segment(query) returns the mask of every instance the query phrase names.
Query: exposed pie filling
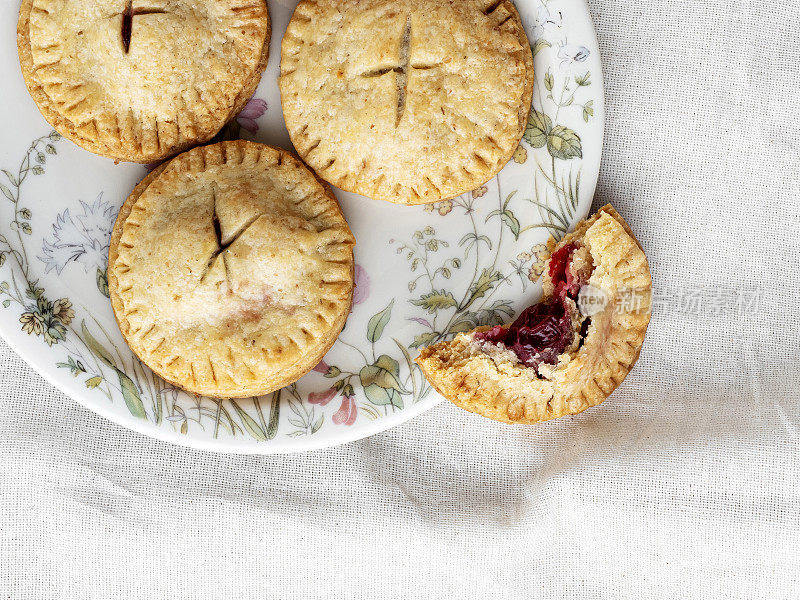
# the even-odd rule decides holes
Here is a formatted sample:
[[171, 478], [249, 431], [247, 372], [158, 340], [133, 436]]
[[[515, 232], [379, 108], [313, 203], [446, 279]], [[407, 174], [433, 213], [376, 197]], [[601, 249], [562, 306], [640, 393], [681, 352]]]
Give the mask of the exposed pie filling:
[[541, 363], [556, 365], [559, 356], [572, 344], [576, 336], [587, 329], [583, 325], [577, 333], [573, 317], [577, 312], [576, 303], [580, 289], [589, 277], [585, 268], [571, 268], [573, 255], [578, 248], [578, 244], [572, 243], [559, 248], [550, 258], [548, 274], [554, 285], [554, 292], [549, 301], [533, 305], [523, 311], [515, 321], [508, 327], [497, 326], [474, 335], [476, 340], [494, 344], [502, 344], [514, 353], [522, 363], [537, 370]]

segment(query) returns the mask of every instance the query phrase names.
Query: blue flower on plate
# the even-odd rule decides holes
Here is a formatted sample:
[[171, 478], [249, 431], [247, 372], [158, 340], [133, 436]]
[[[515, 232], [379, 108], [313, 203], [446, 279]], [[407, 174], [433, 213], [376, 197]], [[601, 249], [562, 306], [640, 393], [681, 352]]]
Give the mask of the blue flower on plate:
[[557, 56], [560, 61], [559, 66], [560, 70], [565, 71], [569, 70], [573, 65], [584, 62], [588, 59], [590, 52], [585, 46], [564, 43], [559, 45]]
[[105, 270], [111, 232], [113, 227], [115, 207], [103, 199], [102, 191], [91, 205], [80, 200], [83, 213], [72, 215], [69, 208], [60, 213], [52, 227], [52, 234], [43, 240], [42, 255], [37, 257], [45, 264], [45, 274], [55, 269], [59, 276], [69, 262], [82, 263], [85, 273], [92, 269]]

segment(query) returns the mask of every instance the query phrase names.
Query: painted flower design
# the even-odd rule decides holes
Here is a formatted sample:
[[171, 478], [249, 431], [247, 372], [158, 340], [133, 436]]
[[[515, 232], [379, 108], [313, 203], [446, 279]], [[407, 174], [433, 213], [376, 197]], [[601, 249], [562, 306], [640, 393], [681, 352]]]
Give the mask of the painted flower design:
[[312, 369], [313, 371], [325, 374], [326, 373], [327, 373], [329, 369], [329, 365], [326, 363], [324, 359], [323, 359]]
[[533, 246], [528, 256], [534, 259], [529, 271], [528, 276], [531, 282], [536, 282], [543, 272], [545, 263], [549, 253], [547, 244], [543, 243], [540, 243]]
[[254, 134], [258, 131], [259, 126], [256, 120], [265, 113], [268, 107], [267, 103], [262, 99], [253, 97], [249, 100], [236, 119], [238, 124], [247, 131]]
[[42, 336], [47, 344], [51, 346], [65, 339], [66, 328], [71, 322], [75, 315], [71, 302], [66, 298], [59, 299], [54, 302], [48, 301], [43, 295], [43, 289], [32, 286], [28, 293], [36, 300], [36, 305], [28, 307], [29, 309], [20, 316], [19, 320], [22, 325], [22, 330], [31, 335]]
[[45, 274], [55, 269], [59, 275], [70, 262], [82, 264], [86, 273], [91, 269], [105, 270], [111, 232], [116, 211], [112, 204], [103, 200], [102, 191], [91, 205], [80, 200], [83, 213], [73, 215], [68, 208], [58, 215], [53, 227], [51, 236], [43, 240], [42, 255], [38, 257], [45, 265]]
[[22, 324], [22, 330], [29, 334], [39, 335], [43, 332], [44, 321], [43, 317], [37, 312], [24, 312], [19, 319]]
[[572, 67], [577, 64], [585, 62], [588, 59], [590, 52], [585, 46], [569, 44], [561, 44], [558, 49], [557, 56], [560, 61], [559, 68], [562, 71], [568, 71]]
[[473, 198], [478, 198], [483, 196], [487, 193], [488, 189], [486, 185], [482, 185], [474, 190], [472, 190], [471, 194]]
[[66, 298], [57, 299], [53, 304], [53, 316], [65, 325], [69, 325], [74, 317], [75, 315], [71, 302]]
[[444, 216], [451, 212], [453, 205], [453, 201], [448, 199], [440, 202], [428, 204], [424, 205], [424, 210], [431, 213], [435, 210], [442, 216]]
[[[443, 230], [434, 213], [447, 217], [458, 206], [457, 214], [447, 218], [448, 227], [469, 226], [469, 219], [459, 220], [462, 208], [466, 216], [476, 210], [474, 231], [467, 230], [464, 245], [450, 247], [429, 228], [418, 231], [410, 242], [392, 239], [393, 249], [407, 257], [410, 271], [408, 286], [415, 309], [398, 309], [406, 299], [404, 293], [375, 307], [368, 326], [350, 330], [356, 348], [368, 348], [364, 366], [354, 354], [355, 363], [341, 361], [345, 371], [323, 359], [313, 369], [317, 374], [303, 384], [286, 388], [281, 401], [276, 403], [274, 420], [281, 428], [262, 428], [259, 441], [267, 434], [291, 436], [312, 435], [323, 429], [352, 426], [361, 420], [379, 419], [423, 398], [426, 388], [412, 385], [415, 372], [409, 358], [408, 370], [395, 346], [399, 343], [410, 347], [410, 337], [392, 337], [399, 320], [419, 331], [414, 348], [476, 324], [492, 324], [510, 319], [514, 312], [505, 298], [511, 284], [524, 287], [541, 276], [548, 251], [546, 244], [525, 243], [534, 233], [525, 233], [532, 216], [523, 193], [514, 196], [493, 220], [485, 221], [479, 211], [495, 211], [494, 198], [504, 189], [501, 200], [507, 200], [512, 189], [505, 181], [476, 187], [456, 200], [446, 200], [424, 206], [429, 223]], [[570, 120], [564, 122], [575, 128], [574, 134], [553, 115], [571, 113], [577, 117], [582, 109], [585, 122], [593, 115], [590, 82], [590, 50], [573, 42], [582, 42], [578, 37], [570, 38], [556, 0], [537, 1], [536, 32], [530, 36], [533, 52], [543, 52], [537, 60], [555, 63], [545, 71], [550, 74], [551, 94], [539, 98], [539, 129], [533, 121], [525, 143], [516, 148], [511, 158], [519, 165], [527, 164], [537, 149], [544, 148], [554, 160], [544, 163], [554, 180], [562, 185], [538, 182], [546, 190], [556, 189], [555, 198], [559, 198], [560, 187], [574, 189], [577, 198], [577, 187], [562, 169], [572, 170], [576, 158], [582, 158], [580, 146], [583, 134]], [[71, 204], [69, 210], [59, 208], [50, 215], [55, 221], [40, 231], [46, 236], [39, 251], [29, 248], [26, 256], [36, 256], [51, 277], [62, 272], [71, 261], [83, 264], [84, 271], [93, 275], [93, 267], [105, 269], [109, 238], [115, 213], [99, 195], [92, 204], [90, 196], [82, 196], [89, 203]], [[75, 376], [87, 373], [86, 367], [72, 349], [93, 353], [98, 340], [111, 351], [112, 347], [99, 332], [91, 347], [80, 346], [86, 330], [74, 326], [77, 311], [66, 297], [49, 301], [37, 287], [22, 280], [18, 303], [13, 304], [14, 316], [36, 347], [42, 340], [53, 346], [59, 356], [66, 353], [68, 361], [57, 366], [70, 369]], [[252, 97], [216, 139], [235, 139], [243, 135], [258, 133], [265, 122], [268, 102]], [[116, 380], [130, 394], [146, 393], [137, 371], [122, 363], [118, 372], [100, 360], [99, 373], [89, 372], [85, 387], [92, 388], [106, 380], [117, 404]], [[193, 421], [183, 411], [194, 411], [195, 399], [168, 385], [161, 393], [170, 395], [173, 408], [163, 419], [182, 434]], [[353, 304], [364, 311], [369, 301], [384, 300], [376, 286], [384, 280], [373, 282], [362, 265], [354, 265]], [[43, 166], [32, 163], [44, 154], [55, 154], [44, 146], [50, 142], [44, 138], [28, 151], [32, 175], [44, 174]], [[557, 207], [564, 218], [544, 223], [552, 235], [563, 233], [561, 225], [572, 218]], [[243, 414], [231, 409], [229, 421], [238, 423], [244, 436], [251, 432]], [[475, 258], [474, 282], [467, 292], [478, 299], [460, 297], [458, 285], [469, 280]], [[508, 258], [498, 247], [495, 225], [505, 231], [504, 242], [511, 245]], [[261, 409], [240, 404], [258, 424], [264, 425]], [[225, 413], [218, 411], [201, 411], [197, 401], [197, 422]], [[97, 286], [107, 295], [107, 280], [97, 272]], [[18, 213], [21, 220], [31, 220], [28, 210], [21, 205]], [[427, 269], [436, 282], [428, 287], [424, 274]], [[287, 417], [298, 420], [287, 433]], [[130, 373], [133, 380], [123, 384], [123, 371]], [[27, 244], [38, 245], [36, 236], [25, 238]], [[339, 362], [339, 354], [331, 352], [331, 363]], [[54, 131], [49, 138], [54, 142], [60, 137]], [[460, 272], [462, 260], [469, 268]], [[378, 277], [377, 266], [370, 273]], [[527, 138], [536, 135], [535, 144]], [[126, 403], [139, 398], [126, 397]], [[572, 93], [581, 88], [579, 97]], [[391, 235], [403, 236], [399, 230]], [[263, 411], [271, 419], [270, 411]]]
[[337, 424], [350, 426], [355, 423], [357, 416], [357, 407], [354, 396], [346, 394], [342, 396], [342, 403], [339, 409], [332, 417], [333, 422]]
[[353, 297], [353, 304], [356, 305], [363, 303], [368, 297], [370, 293], [371, 280], [365, 269], [360, 265], [356, 263], [354, 270], [354, 277], [355, 287]]
[[547, 6], [542, 5], [538, 8], [536, 23], [533, 34], [533, 39], [538, 39], [546, 36], [547, 34], [557, 32], [561, 27], [563, 21], [561, 11], [555, 11], [551, 12]]
[[328, 389], [321, 392], [315, 392], [309, 393], [308, 398], [308, 403], [315, 404], [325, 406], [336, 396], [337, 390], [333, 387]]

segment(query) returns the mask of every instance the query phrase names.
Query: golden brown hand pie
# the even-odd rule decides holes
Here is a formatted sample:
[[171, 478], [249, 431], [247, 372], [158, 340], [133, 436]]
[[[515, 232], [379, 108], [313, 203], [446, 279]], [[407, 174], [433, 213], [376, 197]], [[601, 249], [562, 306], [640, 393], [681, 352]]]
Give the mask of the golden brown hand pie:
[[417, 361], [430, 383], [443, 395], [461, 408], [507, 423], [532, 423], [578, 413], [603, 401], [624, 379], [638, 357], [650, 318], [651, 302], [651, 280], [647, 258], [628, 226], [609, 204], [592, 217], [582, 222], [553, 248], [543, 273], [544, 294], [542, 302], [526, 309], [512, 325], [478, 329], [423, 349]]
[[193, 149], [164, 164], [140, 182], [122, 208], [113, 231], [109, 254], [109, 288], [114, 311], [124, 337], [137, 356], [164, 379], [193, 392], [216, 397], [240, 397], [264, 394], [293, 382], [319, 362], [338, 336], [350, 311], [353, 289], [353, 238], [334, 196], [294, 155], [283, 150], [251, 142], [233, 141]]
[[345, 190], [402, 204], [418, 204], [438, 201], [474, 189], [497, 173], [512, 156], [524, 132], [530, 108], [533, 85], [533, 62], [529, 43], [515, 7], [509, 0], [302, 0], [297, 7], [282, 41], [280, 88], [285, 121], [295, 148], [320, 177]]
[[60, 133], [88, 150], [114, 159], [139, 162], [154, 162], [211, 139], [245, 104], [257, 87], [268, 58], [270, 23], [265, 0], [23, 0], [18, 24], [17, 39], [21, 67], [28, 90], [44, 116]]

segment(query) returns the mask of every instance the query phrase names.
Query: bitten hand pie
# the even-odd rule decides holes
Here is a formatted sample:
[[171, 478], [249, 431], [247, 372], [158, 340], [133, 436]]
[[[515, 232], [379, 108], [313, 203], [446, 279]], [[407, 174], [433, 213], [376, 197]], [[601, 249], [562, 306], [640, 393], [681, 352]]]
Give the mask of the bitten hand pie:
[[651, 312], [651, 278], [646, 255], [624, 221], [609, 204], [592, 217], [579, 223], [574, 232], [566, 236], [553, 248], [543, 273], [544, 296], [541, 302], [528, 308], [511, 325], [477, 329], [423, 349], [417, 361], [430, 383], [443, 395], [458, 406], [492, 419], [509, 423], [533, 423], [580, 412], [605, 400], [624, 379], [638, 358]]
[[113, 231], [109, 252], [109, 290], [114, 311], [122, 333], [134, 353], [162, 378], [197, 394], [226, 398], [262, 395], [292, 383], [316, 365], [337, 338], [350, 311], [354, 284], [353, 237], [332, 192], [289, 151], [242, 140], [194, 148], [156, 169], [139, 184], [122, 207]]
[[270, 23], [265, 0], [23, 0], [17, 28], [17, 43], [22, 72], [29, 91], [45, 119], [64, 136], [92, 152], [119, 160], [138, 162], [156, 162], [211, 139], [243, 107], [254, 92], [267, 63], [270, 34]]
[[282, 41], [280, 87], [285, 122], [296, 150], [321, 178], [347, 191], [402, 204], [431, 203], [470, 191], [491, 178], [510, 160], [524, 132], [530, 108], [533, 85], [533, 61], [530, 46], [517, 11], [510, 0], [302, 0], [297, 7]]

